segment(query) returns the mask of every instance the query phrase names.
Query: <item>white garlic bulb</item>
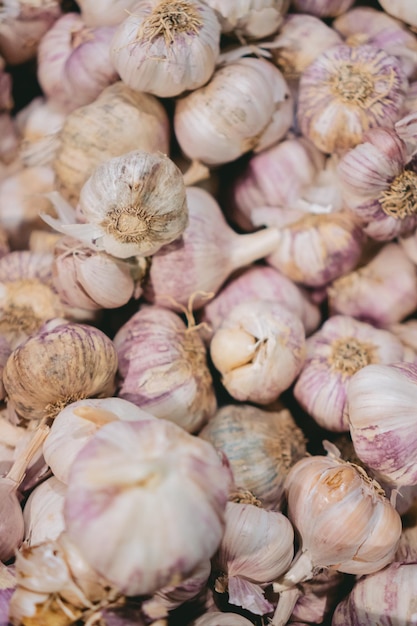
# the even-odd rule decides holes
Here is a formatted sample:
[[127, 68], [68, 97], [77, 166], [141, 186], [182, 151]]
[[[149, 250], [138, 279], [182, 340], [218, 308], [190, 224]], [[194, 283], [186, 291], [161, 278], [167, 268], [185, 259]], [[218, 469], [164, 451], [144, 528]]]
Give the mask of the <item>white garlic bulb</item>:
[[96, 571], [103, 574], [118, 590], [127, 595], [151, 594], [166, 585], [178, 583], [186, 577], [204, 560], [212, 557], [220, 542], [224, 528], [224, 512], [231, 484], [231, 472], [211, 445], [187, 433], [181, 428], [166, 420], [143, 420], [134, 422], [113, 421], [99, 429], [77, 456], [71, 468], [64, 511], [68, 535]]
[[81, 189], [78, 208], [79, 224], [68, 223], [75, 218], [70, 207], [55, 195], [50, 195], [51, 199], [56, 201], [55, 208], [61, 215], [62, 221], [47, 216], [43, 219], [58, 231], [71, 235], [97, 249], [123, 259], [133, 256], [149, 256], [181, 235], [188, 222], [188, 214], [185, 191], [185, 186], [181, 172], [170, 158], [162, 154], [154, 154], [141, 151], [133, 151], [118, 157], [112, 158], [97, 167]]
[[205, 84], [213, 73], [220, 50], [220, 24], [213, 10], [206, 4], [197, 0], [137, 0], [133, 10], [118, 26], [111, 43], [111, 59], [123, 82], [133, 89], [154, 94], [160, 97], [172, 97]]
[[66, 492], [66, 485], [54, 476], [53, 476], [37, 486], [30, 494], [24, 506], [23, 513], [25, 528], [24, 540], [26, 545], [36, 545], [45, 541], [57, 539], [65, 527], [63, 512], [64, 501]]

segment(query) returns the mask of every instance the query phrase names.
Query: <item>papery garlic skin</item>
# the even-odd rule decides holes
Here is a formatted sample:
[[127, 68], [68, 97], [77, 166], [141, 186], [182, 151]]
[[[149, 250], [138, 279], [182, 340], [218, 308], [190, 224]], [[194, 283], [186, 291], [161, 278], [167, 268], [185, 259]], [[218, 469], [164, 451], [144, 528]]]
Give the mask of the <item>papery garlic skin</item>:
[[358, 144], [368, 129], [377, 126], [392, 127], [402, 114], [402, 107], [408, 86], [408, 82], [400, 61], [374, 46], [369, 44], [354, 46], [342, 44], [330, 48], [322, 53], [303, 72], [300, 79], [297, 117], [301, 132], [325, 153], [342, 153]]
[[388, 331], [374, 328], [371, 324], [366, 324], [348, 316], [335, 316], [328, 318], [317, 332], [306, 340], [306, 357], [303, 367], [294, 387], [294, 396], [300, 404], [315, 420], [321, 427], [333, 431], [350, 431], [346, 411], [347, 390], [350, 381], [355, 372], [371, 363], [391, 363], [402, 360], [404, 352], [402, 342]]
[[245, 38], [258, 39], [263, 37], [267, 37], [276, 32], [281, 25], [283, 17], [287, 11], [290, 3], [288, 0], [245, 0], [204, 0], [204, 2], [213, 8], [218, 16], [221, 25], [222, 33], [233, 34], [241, 40]]
[[349, 384], [347, 400], [350, 431], [355, 450], [359, 458], [386, 482], [401, 486], [417, 484], [417, 471], [415, 460], [417, 443], [415, 435], [417, 417], [414, 410], [417, 394], [417, 365], [402, 362], [388, 365], [378, 364], [368, 366], [354, 375]]
[[253, 149], [264, 149], [283, 138], [293, 122], [293, 100], [288, 86], [280, 71], [271, 63], [263, 59], [245, 57], [229, 63], [217, 69], [208, 84], [177, 100], [174, 115], [174, 132], [182, 150], [190, 159], [200, 161], [208, 165], [218, 165], [233, 161], [243, 154]]
[[197, 0], [159, 0], [155, 3], [150, 0], [138, 0], [130, 13], [117, 28], [111, 43], [111, 60], [124, 83], [134, 90], [151, 93], [160, 97], [174, 97], [188, 90], [196, 89], [206, 83], [212, 75], [220, 50], [220, 25], [214, 11], [207, 5]]
[[221, 543], [214, 559], [214, 569], [221, 577], [215, 584], [218, 589], [223, 585], [227, 588], [229, 602], [261, 615], [271, 611], [273, 607], [263, 595], [261, 584], [269, 583], [287, 570], [293, 558], [294, 552], [294, 530], [288, 519], [280, 512], [266, 510], [253, 504], [232, 501], [227, 503], [225, 514], [225, 529]]
[[23, 511], [23, 516], [25, 524], [25, 535], [24, 539], [26, 545], [36, 545], [48, 540], [55, 540], [63, 532], [65, 527], [63, 515], [63, 508], [66, 491], [66, 485], [59, 480], [54, 475], [33, 489], [25, 504]]
[[206, 348], [197, 331], [192, 326], [188, 328], [176, 312], [156, 306], [144, 306], [119, 329], [114, 338], [114, 344], [118, 354], [119, 372], [119, 385], [118, 396], [135, 404], [156, 417], [175, 422], [189, 432], [195, 432], [216, 412], [217, 404], [211, 373], [208, 368]]
[[289, 388], [299, 374], [305, 359], [305, 333], [301, 321], [282, 305], [260, 298], [241, 303], [232, 308], [212, 337], [210, 345], [210, 354], [214, 365], [222, 375], [221, 381], [230, 395], [238, 401], [265, 404], [271, 403], [279, 397], [283, 391]]
[[417, 582], [417, 563], [392, 563], [383, 570], [361, 578], [356, 582], [352, 590], [346, 598], [340, 602], [336, 608], [331, 622], [332, 626], [355, 626], [359, 623], [363, 626], [392, 626], [409, 626], [417, 622], [415, 607], [415, 590]]
[[260, 501], [264, 508], [279, 510], [284, 501], [284, 482], [290, 467], [306, 455], [306, 444], [303, 433], [297, 426], [291, 414], [286, 410], [269, 412], [247, 404], [222, 406], [198, 435], [208, 441], [217, 449], [225, 455], [229, 462], [234, 476], [235, 484], [240, 488], [248, 490]]
[[[97, 167], [81, 189], [78, 208], [79, 224], [68, 223], [62, 213], [63, 222], [44, 216], [44, 220], [59, 231], [77, 238], [95, 248], [121, 259], [125, 259], [132, 256], [149, 256], [154, 254], [163, 246], [178, 238], [183, 232], [188, 222], [188, 213], [184, 181], [181, 172], [170, 158], [162, 154], [154, 154], [138, 150], [110, 159]], [[57, 211], [60, 205], [56, 204]]]
[[145, 420], [138, 422], [113, 422], [102, 427], [80, 452], [71, 468], [64, 512], [68, 535], [82, 552], [89, 563], [123, 593], [127, 595], [147, 594], [187, 577], [201, 561], [212, 556], [220, 543], [224, 527], [224, 512], [231, 483], [231, 472], [211, 445], [186, 433], [183, 429], [165, 420]]
[[391, 15], [412, 26], [417, 26], [417, 8], [412, 0], [395, 0], [394, 2], [390, 2], [387, 0], [379, 0], [379, 3], [386, 12]]
[[50, 467], [55, 477], [64, 483], [68, 483], [68, 477], [71, 466], [77, 455], [82, 448], [101, 427], [108, 422], [120, 420], [133, 421], [154, 418], [151, 414], [143, 410], [134, 404], [121, 398], [113, 397], [106, 398], [94, 398], [79, 400], [68, 405], [60, 411], [54, 420], [46, 439], [43, 444], [43, 456]]

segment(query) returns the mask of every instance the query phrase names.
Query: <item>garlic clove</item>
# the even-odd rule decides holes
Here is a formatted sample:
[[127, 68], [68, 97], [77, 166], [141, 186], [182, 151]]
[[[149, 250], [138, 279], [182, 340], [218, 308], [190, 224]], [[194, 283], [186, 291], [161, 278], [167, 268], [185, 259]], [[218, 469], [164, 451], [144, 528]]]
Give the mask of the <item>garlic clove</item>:
[[29, 496], [24, 506], [23, 515], [25, 530], [24, 540], [26, 545], [30, 546], [39, 544], [45, 541], [57, 539], [65, 527], [63, 515], [63, 509], [66, 490], [66, 485], [53, 476], [34, 488]]

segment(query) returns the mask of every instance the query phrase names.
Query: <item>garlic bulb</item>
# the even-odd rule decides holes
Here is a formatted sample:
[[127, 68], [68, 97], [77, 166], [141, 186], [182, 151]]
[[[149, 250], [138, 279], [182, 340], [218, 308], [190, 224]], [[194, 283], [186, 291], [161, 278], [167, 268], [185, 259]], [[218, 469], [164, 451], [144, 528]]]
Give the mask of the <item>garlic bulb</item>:
[[113, 422], [103, 426], [81, 450], [71, 468], [64, 511], [68, 535], [96, 571], [106, 577], [118, 590], [127, 595], [150, 594], [167, 585], [177, 583], [189, 575], [204, 560], [212, 557], [220, 542], [224, 528], [224, 512], [231, 483], [231, 472], [210, 444], [187, 433], [181, 428], [165, 420], [144, 420], [135, 422]]
[[174, 125], [175, 135], [182, 150], [190, 159], [200, 161], [208, 165], [218, 165], [232, 161], [250, 150], [262, 150], [272, 145], [285, 136], [293, 121], [293, 100], [288, 86], [281, 72], [271, 63], [265, 59], [244, 57], [231, 62], [217, 69], [210, 81], [204, 86], [177, 100], [174, 115]]
[[261, 0], [260, 2], [256, 0], [204, 0], [206, 4], [212, 7], [219, 19], [221, 26], [222, 33], [233, 34], [241, 41], [245, 38], [258, 39], [269, 36], [276, 32], [282, 23], [283, 17], [289, 8], [290, 0]]
[[72, 323], [62, 323], [52, 328], [41, 331], [29, 338], [11, 353], [6, 363], [3, 373], [3, 383], [10, 403], [22, 417], [28, 420], [53, 417], [66, 405], [81, 398], [92, 396], [106, 397], [112, 394], [115, 388], [115, 376], [117, 368], [117, 355], [112, 342], [104, 333], [95, 327]]
[[352, 46], [341, 44], [332, 47], [322, 53], [305, 69], [300, 78], [297, 116], [301, 132], [325, 153], [342, 153], [361, 142], [365, 131], [376, 126], [392, 127], [402, 113], [402, 106], [408, 86], [408, 82], [399, 60], [373, 45], [367, 44]]
[[349, 10], [354, 3], [354, 0], [293, 0], [293, 6], [297, 12], [311, 14], [321, 18], [332, 17], [342, 14]]
[[117, 25], [125, 19], [128, 12], [132, 10], [137, 2], [137, 0], [102, 0], [99, 5], [95, 0], [77, 0], [77, 4], [81, 11], [81, 15], [85, 23], [89, 26], [100, 26]]
[[221, 612], [212, 611], [214, 612], [207, 613], [201, 616], [190, 624], [190, 626], [251, 626], [252, 622], [247, 619], [241, 615], [234, 613], [225, 612], [219, 613]]
[[294, 552], [294, 533], [292, 525], [282, 513], [275, 511], [268, 511], [257, 505], [232, 500], [226, 504], [225, 519], [225, 529], [222, 540], [214, 558], [214, 570], [216, 574], [215, 589], [220, 592], [227, 590], [229, 603], [239, 606], [259, 615], [273, 611], [273, 605], [264, 597], [262, 585], [269, 583], [287, 570], [293, 558]]
[[251, 402], [261, 404], [269, 404], [278, 398], [295, 380], [303, 366], [305, 355], [305, 333], [301, 321], [283, 305], [260, 298], [246, 301], [234, 306], [224, 318], [212, 337], [210, 345], [210, 354], [214, 365], [221, 375], [221, 382], [232, 397], [241, 402]]
[[[178, 238], [186, 227], [188, 220], [185, 186], [181, 172], [168, 156], [161, 154], [154, 154], [136, 150], [121, 156], [110, 159], [97, 167], [81, 189], [78, 208], [78, 216], [82, 223], [70, 223], [76, 219], [70, 207], [59, 196], [56, 200], [55, 207], [62, 221], [44, 215], [46, 222], [60, 232], [71, 235], [95, 249], [104, 251], [118, 258], [125, 259], [132, 256], [147, 256], [155, 254], [161, 247]], [[57, 196], [51, 195], [52, 201]]]
[[247, 404], [222, 406], [198, 435], [209, 442], [217, 449], [225, 455], [233, 472], [235, 484], [240, 488], [250, 491], [261, 503], [265, 509], [279, 509], [284, 500], [284, 482], [290, 468], [297, 461], [306, 455], [306, 444], [303, 433], [297, 426], [290, 412], [286, 410], [268, 412]]
[[139, 0], [135, 4], [134, 9], [121, 23], [117, 28], [111, 43], [111, 60], [124, 83], [134, 90], [151, 93], [160, 97], [172, 97], [204, 85], [211, 78], [220, 50], [220, 24], [213, 9], [198, 0]]
[[386, 0], [378, 0], [383, 9], [389, 14], [412, 26], [417, 26], [417, 8], [413, 0], [394, 0], [394, 2]]
[[233, 275], [213, 299], [207, 302], [201, 311], [200, 320], [208, 325], [210, 330], [203, 335], [210, 337], [219, 327], [223, 319], [235, 305], [257, 298], [262, 298], [282, 305], [302, 321], [307, 335], [318, 328], [321, 315], [319, 309], [310, 299], [307, 291], [290, 280], [278, 271], [271, 267], [260, 265], [252, 265]]
[[207, 294], [216, 294], [224, 282], [234, 271], [266, 256], [275, 249], [280, 239], [280, 232], [274, 228], [261, 229], [257, 232], [243, 235], [236, 233], [228, 224], [216, 200], [206, 191], [197, 187], [187, 187], [186, 194], [189, 216], [189, 223], [181, 238], [166, 246], [154, 255], [151, 260], [148, 282], [144, 284], [144, 295], [145, 299], [156, 304], [180, 310], [190, 305], [195, 309], [201, 308], [207, 300]]
[[[308, 214], [280, 229], [280, 240], [274, 252], [265, 258], [267, 263], [276, 268], [293, 281], [309, 287], [322, 287], [339, 277], [355, 268], [359, 261], [365, 238], [362, 230], [347, 211], [339, 211], [334, 213], [324, 214]], [[274, 216], [270, 213], [270, 227], [275, 225]]]
[[108, 397], [104, 398], [94, 398], [78, 400], [69, 404], [58, 413], [43, 444], [43, 456], [56, 478], [63, 483], [67, 483], [71, 466], [78, 453], [98, 429], [108, 422], [120, 420], [133, 421], [153, 418], [153, 416], [132, 403], [117, 397]]
[[31, 492], [24, 506], [23, 513], [25, 528], [24, 540], [26, 545], [36, 545], [45, 541], [57, 539], [64, 530], [63, 508], [66, 491], [66, 485], [59, 480], [54, 476], [52, 476], [38, 486]]
[[415, 600], [415, 590], [417, 582], [417, 563], [392, 563], [383, 570], [357, 580], [352, 590], [346, 598], [340, 602], [335, 611], [332, 620], [332, 626], [353, 626], [359, 623], [363, 626], [392, 626], [409, 626], [416, 623]]
[[404, 351], [401, 341], [388, 331], [379, 329], [350, 317], [336, 315], [328, 319], [317, 332], [306, 340], [307, 354], [303, 367], [294, 387], [294, 396], [300, 404], [315, 420], [321, 427], [333, 431], [350, 431], [346, 413], [347, 390], [350, 381], [355, 372], [371, 363], [391, 363], [402, 360]]
[[118, 75], [110, 60], [110, 42], [114, 33], [114, 28], [109, 26], [90, 28], [86, 26], [81, 16], [77, 13], [67, 13], [56, 21], [43, 37], [40, 43], [37, 58], [37, 77], [43, 93], [54, 101], [72, 109], [82, 106], [94, 101], [104, 88], [118, 79]]
[[66, 118], [59, 136], [60, 143], [54, 163], [57, 189], [70, 201], [76, 205], [82, 187], [97, 166], [111, 158], [128, 153], [133, 150], [143, 150], [149, 152], [169, 153], [169, 119], [163, 106], [153, 95], [135, 92], [119, 81], [103, 90], [95, 101], [70, 113]]
[[114, 344], [118, 354], [120, 386], [118, 396], [133, 403], [157, 417], [175, 422], [189, 432], [195, 432], [215, 413], [217, 405], [211, 373], [208, 368], [206, 350], [202, 340], [193, 326], [187, 327], [177, 313], [161, 307], [145, 305], [119, 329], [114, 338]]
[[365, 265], [336, 279], [328, 288], [329, 307], [332, 314], [338, 314], [348, 315], [375, 325], [383, 327], [400, 321], [416, 310], [417, 304], [417, 279], [416, 268], [399, 245], [395, 243], [388, 243]]
[[301, 459], [290, 470], [285, 483], [288, 506], [288, 516], [300, 536], [300, 549], [289, 569], [273, 588], [277, 591], [290, 587], [301, 581], [312, 578], [317, 568], [328, 568], [347, 573], [359, 575], [367, 574], [380, 570], [393, 560], [401, 532], [401, 517], [386, 498], [380, 486], [360, 467], [331, 456], [315, 456]]
[[299, 585], [301, 594], [294, 607], [291, 617], [291, 623], [294, 626], [294, 620], [299, 620], [303, 623], [313, 623], [321, 624], [331, 616], [343, 592], [346, 580], [346, 576], [334, 570], [324, 570], [316, 575], [310, 580]]
[[413, 408], [417, 397], [417, 365], [409, 363], [400, 362], [393, 364], [380, 364], [370, 365], [355, 374], [349, 383], [347, 399], [348, 416], [352, 440], [358, 457], [387, 483], [393, 483], [397, 486], [417, 484], [417, 469], [415, 464], [416, 440], [414, 436], [416, 416]]

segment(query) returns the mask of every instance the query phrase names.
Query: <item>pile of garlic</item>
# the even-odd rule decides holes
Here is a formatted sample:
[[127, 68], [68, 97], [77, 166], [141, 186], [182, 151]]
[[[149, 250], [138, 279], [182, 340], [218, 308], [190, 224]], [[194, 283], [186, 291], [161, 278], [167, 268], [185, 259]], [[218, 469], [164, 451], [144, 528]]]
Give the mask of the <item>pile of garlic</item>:
[[415, 607], [417, 535], [417, 13], [411, 0], [17, 0], [0, 6], [0, 492], [0, 623], [10, 626], [261, 626], [270, 625], [417, 626]]

